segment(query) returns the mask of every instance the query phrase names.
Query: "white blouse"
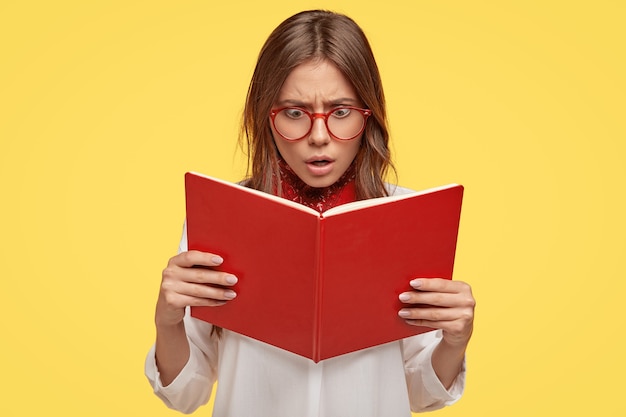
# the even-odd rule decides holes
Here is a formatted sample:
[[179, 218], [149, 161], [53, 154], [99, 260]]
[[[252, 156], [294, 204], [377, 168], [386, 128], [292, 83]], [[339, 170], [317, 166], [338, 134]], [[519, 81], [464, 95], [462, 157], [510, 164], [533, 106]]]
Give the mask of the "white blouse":
[[[191, 317], [187, 308], [185, 326], [190, 345], [190, 358], [176, 379], [167, 386], [162, 385], [156, 363], [154, 345], [148, 354], [145, 364], [145, 372], [156, 394], [169, 407], [189, 414], [209, 400], [213, 385], [218, 380], [213, 417], [291, 417], [295, 416], [316, 417], [409, 417], [411, 411], [430, 411], [452, 404], [461, 397], [465, 382], [465, 365], [449, 390], [440, 383], [431, 364], [432, 353], [442, 336], [440, 331], [434, 331], [321, 361], [316, 364], [311, 360], [273, 346], [224, 329], [221, 337], [211, 336], [212, 325]], [[187, 242], [185, 229], [179, 250], [187, 251]], [[406, 189], [396, 189], [394, 194], [404, 193]]]

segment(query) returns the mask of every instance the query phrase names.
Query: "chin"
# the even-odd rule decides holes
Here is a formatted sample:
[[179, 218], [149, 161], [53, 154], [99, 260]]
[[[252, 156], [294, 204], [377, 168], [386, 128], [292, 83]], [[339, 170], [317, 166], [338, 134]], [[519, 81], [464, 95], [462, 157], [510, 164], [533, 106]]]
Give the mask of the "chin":
[[335, 183], [338, 180], [335, 178], [317, 178], [313, 177], [315, 178], [305, 178], [301, 180], [311, 187], [318, 188], [323, 188], [328, 187]]

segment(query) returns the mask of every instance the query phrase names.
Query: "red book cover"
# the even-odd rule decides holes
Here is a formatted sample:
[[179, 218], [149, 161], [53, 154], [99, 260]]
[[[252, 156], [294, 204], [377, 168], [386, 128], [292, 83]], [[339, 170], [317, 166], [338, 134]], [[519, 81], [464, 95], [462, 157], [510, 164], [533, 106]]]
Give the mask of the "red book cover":
[[411, 290], [409, 280], [418, 277], [452, 278], [463, 191], [463, 186], [453, 184], [416, 193], [360, 201], [336, 207], [321, 214], [302, 205], [271, 195], [196, 173], [185, 175], [188, 248], [219, 254], [225, 260], [218, 269], [235, 274], [240, 280], [233, 288], [239, 295], [221, 307], [192, 307], [192, 316], [317, 361], [422, 333], [431, 329], [407, 325], [396, 313], [404, 306], [398, 299], [400, 293]]

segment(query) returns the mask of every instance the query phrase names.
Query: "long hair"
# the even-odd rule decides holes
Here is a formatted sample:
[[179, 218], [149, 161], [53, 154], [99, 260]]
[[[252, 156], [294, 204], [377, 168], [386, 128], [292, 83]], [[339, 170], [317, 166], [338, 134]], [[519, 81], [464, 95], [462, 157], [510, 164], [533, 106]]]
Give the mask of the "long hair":
[[368, 120], [362, 139], [362, 144], [355, 158], [356, 170], [355, 182], [357, 199], [365, 199], [387, 195], [384, 180], [389, 169], [395, 171], [391, 162], [385, 100], [379, 70], [367, 38], [359, 26], [350, 18], [344, 15], [322, 10], [312, 10], [298, 13], [281, 23], [270, 35], [261, 49], [249, 87], [242, 120], [240, 142], [248, 158], [247, 186], [266, 192], [272, 192], [273, 177], [278, 175], [278, 152], [271, 133], [269, 115], [272, 107], [286, 78], [295, 67], [310, 60], [328, 60], [336, 66], [352, 84], [357, 94], [366, 107], [372, 111], [372, 115]]

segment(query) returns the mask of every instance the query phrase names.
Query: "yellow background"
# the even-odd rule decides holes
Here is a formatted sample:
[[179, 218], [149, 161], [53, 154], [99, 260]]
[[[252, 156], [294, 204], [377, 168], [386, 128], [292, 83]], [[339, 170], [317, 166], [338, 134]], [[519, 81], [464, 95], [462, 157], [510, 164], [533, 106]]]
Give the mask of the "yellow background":
[[[164, 263], [176, 250], [184, 216], [183, 173], [190, 169], [235, 181], [242, 176], [243, 164], [236, 146], [237, 123], [257, 52], [269, 32], [285, 18], [302, 9], [325, 7], [351, 15], [365, 29], [377, 56], [385, 83], [400, 184], [418, 189], [455, 181], [467, 188], [454, 277], [471, 282], [477, 299], [476, 329], [468, 357], [469, 374], [465, 398], [439, 416], [626, 415], [623, 397], [626, 343], [624, 336], [625, 178], [625, 8], [622, 1], [251, 1], [3, 1], [0, 6], [0, 269], [1, 416], [159, 416], [174, 415], [153, 395], [143, 375], [143, 358], [153, 340], [153, 308]], [[211, 415], [206, 406], [195, 414]]]

